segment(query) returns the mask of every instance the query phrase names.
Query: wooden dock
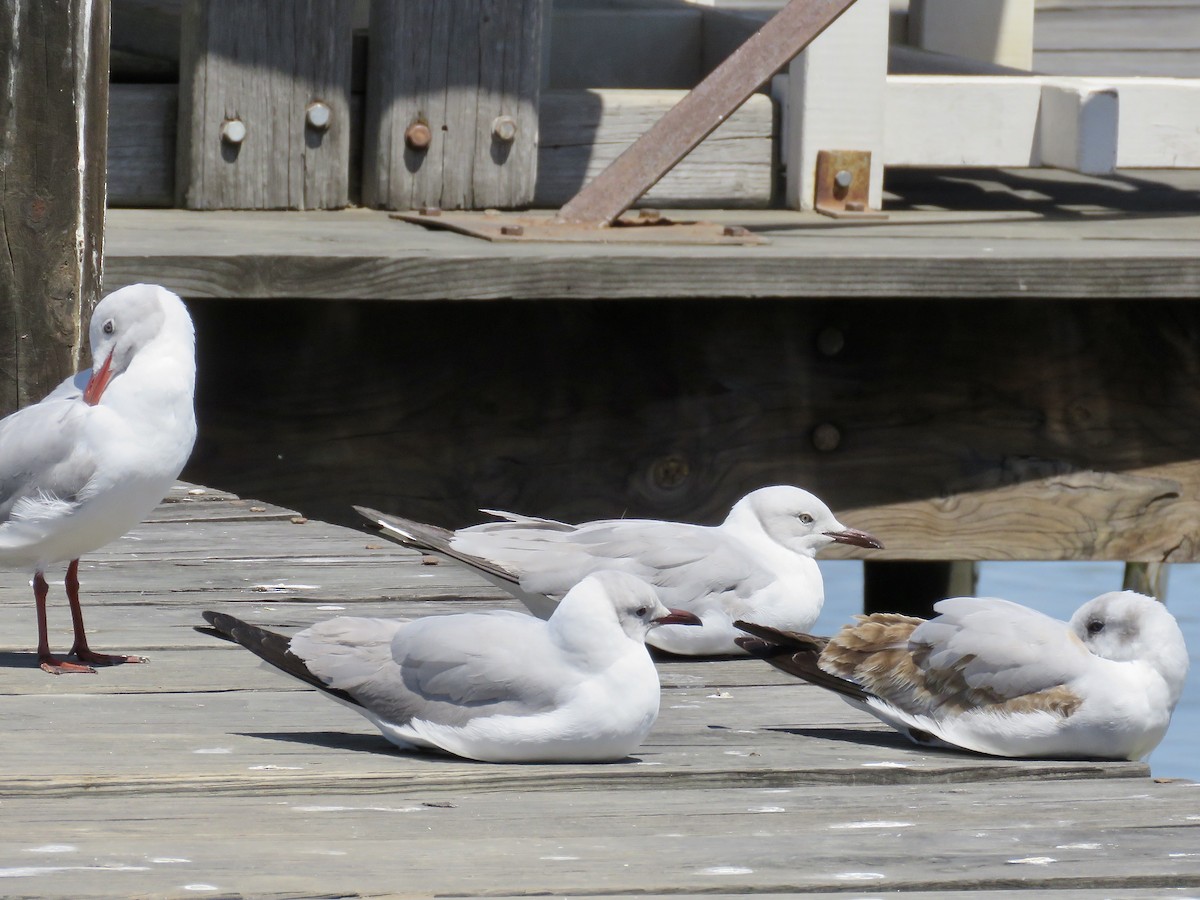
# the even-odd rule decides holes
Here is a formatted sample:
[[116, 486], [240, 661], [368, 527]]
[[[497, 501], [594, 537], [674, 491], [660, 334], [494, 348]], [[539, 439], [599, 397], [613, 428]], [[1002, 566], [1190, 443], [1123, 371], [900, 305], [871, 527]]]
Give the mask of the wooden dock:
[[[94, 676], [49, 677], [35, 668], [33, 603], [22, 576], [9, 572], [0, 590], [5, 626], [3, 649], [5, 726], [0, 737], [0, 876], [5, 897], [174, 897], [680, 896], [901, 894], [918, 899], [971, 890], [993, 898], [1034, 890], [1088, 898], [1181, 896], [1200, 887], [1200, 784], [1155, 782], [1141, 763], [1021, 762], [920, 750], [817, 689], [800, 685], [755, 660], [662, 663], [662, 715], [642, 750], [624, 764], [495, 766], [395, 752], [362, 718], [259, 666], [251, 654], [193, 631], [206, 607], [227, 611], [261, 624], [290, 630], [338, 614], [403, 616], [514, 605], [455, 566], [423, 564], [420, 556], [353, 530], [309, 520], [280, 507], [182, 484], [145, 525], [81, 563], [86, 615], [97, 648], [144, 652], [153, 663], [105, 670]], [[67, 637], [65, 608], [51, 607], [52, 633]]]

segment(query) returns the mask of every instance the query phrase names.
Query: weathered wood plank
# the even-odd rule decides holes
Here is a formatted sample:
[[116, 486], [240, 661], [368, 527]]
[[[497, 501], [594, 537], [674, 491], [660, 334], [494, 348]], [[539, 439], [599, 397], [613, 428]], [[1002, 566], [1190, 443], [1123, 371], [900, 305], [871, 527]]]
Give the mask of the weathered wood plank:
[[108, 201], [110, 205], [145, 207], [172, 206], [176, 200], [175, 178], [178, 89], [176, 85], [112, 84], [110, 90], [108, 149]]
[[318, 209], [343, 207], [348, 203], [351, 0], [274, 0], [249, 6], [232, 0], [190, 0], [184, 11], [176, 185], [178, 205], [193, 209]]
[[363, 185], [364, 203], [370, 206], [397, 210], [433, 205], [448, 209], [525, 206], [532, 200], [536, 178], [537, 112], [541, 80], [542, 0], [501, 3], [484, 0], [446, 4], [439, 0], [385, 1], [372, 3], [371, 13]]
[[[628, 147], [683, 96], [683, 91], [553, 91], [542, 95], [539, 122], [538, 173], [534, 204], [547, 207], [560, 207]], [[766, 95], [755, 95], [640, 199], [639, 206], [746, 208], [767, 206], [771, 201], [774, 188], [774, 107]]]
[[61, 380], [82, 366], [90, 310], [99, 299], [103, 240], [109, 13], [109, 0], [73, 0], [49, 4], [0, 1], [0, 56], [6, 71], [0, 105], [0, 282], [0, 415], [38, 400]]
[[910, 43], [926, 49], [1022, 69], [1032, 68], [1035, 10], [1034, 0], [912, 0], [909, 9], [907, 36]]

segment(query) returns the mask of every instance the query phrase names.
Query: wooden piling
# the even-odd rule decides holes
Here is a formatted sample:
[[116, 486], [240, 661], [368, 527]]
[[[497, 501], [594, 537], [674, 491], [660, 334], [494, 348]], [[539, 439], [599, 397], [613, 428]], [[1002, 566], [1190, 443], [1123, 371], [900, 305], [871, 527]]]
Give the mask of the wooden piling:
[[80, 366], [86, 337], [85, 322], [100, 293], [105, 191], [110, 6], [108, 0], [62, 0], [34, 3], [0, 0], [0, 56], [8, 67], [9, 81], [0, 95], [0, 181], [4, 185], [0, 202], [0, 412], [6, 413], [39, 399], [58, 381]]

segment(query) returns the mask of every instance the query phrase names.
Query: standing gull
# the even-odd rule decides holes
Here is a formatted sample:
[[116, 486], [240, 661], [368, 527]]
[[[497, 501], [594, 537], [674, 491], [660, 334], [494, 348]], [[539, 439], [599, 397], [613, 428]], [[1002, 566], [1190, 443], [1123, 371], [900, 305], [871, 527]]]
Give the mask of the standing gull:
[[277, 668], [317, 688], [369, 719], [389, 741], [401, 748], [439, 750], [470, 759], [493, 762], [608, 761], [622, 759], [638, 747], [658, 716], [660, 697], [658, 673], [644, 645], [649, 631], [670, 623], [699, 624], [691, 614], [665, 608], [645, 582], [620, 572], [601, 572], [584, 579], [567, 594], [547, 622], [513, 610], [426, 617], [411, 621], [342, 617], [321, 622], [289, 638], [214, 612], [203, 613], [219, 635], [237, 642]]
[[1183, 636], [1173, 616], [1155, 599], [1124, 590], [1107, 593], [1087, 602], [1065, 623], [1018, 604], [996, 598], [955, 598], [936, 603], [937, 616], [929, 621], [896, 614], [861, 616], [830, 639], [789, 633], [743, 621], [739, 626], [756, 637], [739, 639], [745, 648], [785, 671], [838, 693], [846, 702], [881, 719], [918, 744], [957, 747], [1003, 757], [1140, 759], [1149, 754], [1165, 734], [1190, 664]]
[[[99, 303], [92, 314], [89, 337], [94, 368], [65, 381], [43, 400], [0, 420], [0, 565], [32, 570], [39, 639], [37, 655], [42, 669], [52, 674], [94, 672], [91, 666], [146, 661], [141, 657], [97, 653], [88, 646], [79, 600], [78, 557], [118, 538], [148, 514], [164, 497], [190, 455], [196, 433], [193, 403], [195, 376], [194, 327], [178, 296], [156, 285], [136, 284], [114, 292]], [[44, 574], [48, 566], [69, 560], [64, 582], [74, 629], [73, 662], [57, 659], [50, 651], [46, 615], [47, 584]]]
[[654, 520], [625, 519], [593, 521], [578, 525], [484, 509], [501, 520], [452, 531], [360, 507], [355, 508], [390, 540], [460, 562], [517, 597], [536, 615], [546, 619], [562, 596], [585, 575], [605, 568], [634, 574], [653, 585], [664, 604], [693, 612], [702, 621], [702, 628], [661, 627], [649, 636], [648, 643], [667, 652], [684, 655], [743, 654], [734, 639], [741, 633], [733, 626], [734, 619], [751, 619], [783, 630], [805, 631], [817, 620], [824, 598], [822, 577], [814, 557], [821, 548], [837, 542], [875, 549], [883, 545], [870, 534], [843, 526], [824, 503], [809, 492], [789, 485], [758, 488], [737, 502], [721, 525], [709, 526]]

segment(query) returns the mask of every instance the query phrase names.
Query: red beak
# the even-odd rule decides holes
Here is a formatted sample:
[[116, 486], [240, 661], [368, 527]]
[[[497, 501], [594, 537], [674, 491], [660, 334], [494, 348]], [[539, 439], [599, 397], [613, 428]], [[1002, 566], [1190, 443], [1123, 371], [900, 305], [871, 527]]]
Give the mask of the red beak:
[[836, 542], [872, 549], [883, 549], [883, 543], [867, 532], [852, 528], [848, 528], [842, 531], [834, 532], [825, 532], [826, 536], [830, 537]]
[[654, 624], [659, 625], [675, 624], [684, 625], [694, 625], [698, 626], [702, 624], [701, 619], [695, 615], [689, 612], [677, 609], [669, 608], [668, 615], [657, 618], [653, 620]]
[[110, 354], [98, 370], [94, 370], [83, 392], [83, 399], [86, 404], [94, 406], [99, 402], [103, 393], [112, 378], [111, 367], [112, 355]]

